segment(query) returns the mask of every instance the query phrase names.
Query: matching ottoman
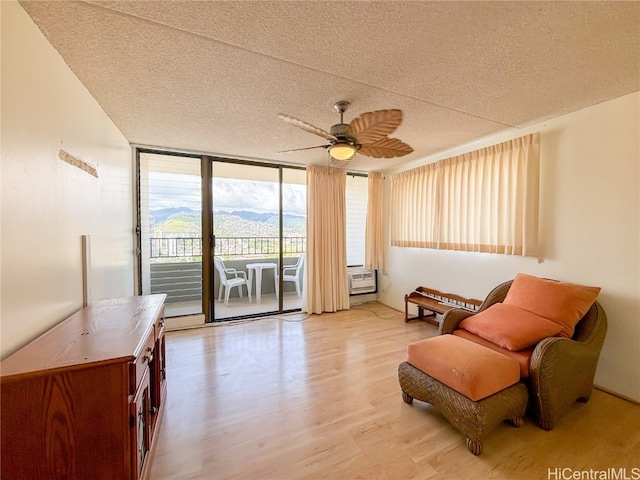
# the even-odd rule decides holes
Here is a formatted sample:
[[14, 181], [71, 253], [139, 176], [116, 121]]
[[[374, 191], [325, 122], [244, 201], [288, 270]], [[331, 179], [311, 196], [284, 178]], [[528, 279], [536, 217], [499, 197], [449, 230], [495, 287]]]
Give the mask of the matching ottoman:
[[521, 382], [518, 361], [475, 343], [453, 335], [443, 335], [412, 343], [407, 347], [407, 361], [399, 365], [398, 375], [404, 402], [411, 404], [414, 398], [432, 404], [461, 432], [467, 436], [467, 448], [476, 456], [482, 453], [484, 438], [489, 431], [506, 419], [516, 428], [522, 425], [528, 399], [527, 387]]

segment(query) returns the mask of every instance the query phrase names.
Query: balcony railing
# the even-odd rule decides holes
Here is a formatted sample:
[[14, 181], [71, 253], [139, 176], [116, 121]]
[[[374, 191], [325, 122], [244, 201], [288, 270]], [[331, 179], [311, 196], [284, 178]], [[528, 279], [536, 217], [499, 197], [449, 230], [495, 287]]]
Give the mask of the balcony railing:
[[150, 238], [150, 258], [185, 258], [198, 257], [202, 255], [202, 238], [187, 237], [167, 238], [155, 238]]
[[[230, 258], [238, 256], [244, 257], [278, 255], [280, 243], [278, 237], [216, 237], [214, 255]], [[175, 258], [187, 258], [200, 257], [202, 253], [202, 239], [198, 237], [188, 237], [164, 238], [152, 237], [150, 241], [150, 259]], [[283, 237], [283, 243], [282, 247], [284, 255], [305, 253], [306, 249], [306, 237]]]

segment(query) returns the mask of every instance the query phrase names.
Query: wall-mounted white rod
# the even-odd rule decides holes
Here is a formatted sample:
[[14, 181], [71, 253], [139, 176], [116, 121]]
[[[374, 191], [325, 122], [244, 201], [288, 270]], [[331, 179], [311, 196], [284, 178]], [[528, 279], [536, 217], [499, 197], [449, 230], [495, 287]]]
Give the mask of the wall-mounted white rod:
[[83, 296], [83, 307], [88, 306], [91, 302], [91, 248], [90, 235], [82, 235], [82, 262]]

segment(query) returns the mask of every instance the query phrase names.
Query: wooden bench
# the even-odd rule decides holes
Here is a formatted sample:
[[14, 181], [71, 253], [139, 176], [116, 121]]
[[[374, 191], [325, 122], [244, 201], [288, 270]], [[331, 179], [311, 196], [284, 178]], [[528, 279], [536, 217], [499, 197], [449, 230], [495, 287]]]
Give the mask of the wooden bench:
[[[460, 308], [474, 312], [477, 311], [482, 303], [480, 300], [467, 298], [454, 294], [441, 292], [430, 288], [419, 286], [415, 290], [404, 297], [405, 303], [405, 322], [416, 320], [426, 321], [434, 325], [438, 326], [439, 324], [435, 318], [436, 314], [444, 314], [448, 311], [455, 308]], [[409, 303], [414, 304], [418, 307], [418, 315], [414, 317], [409, 317], [408, 310]]]

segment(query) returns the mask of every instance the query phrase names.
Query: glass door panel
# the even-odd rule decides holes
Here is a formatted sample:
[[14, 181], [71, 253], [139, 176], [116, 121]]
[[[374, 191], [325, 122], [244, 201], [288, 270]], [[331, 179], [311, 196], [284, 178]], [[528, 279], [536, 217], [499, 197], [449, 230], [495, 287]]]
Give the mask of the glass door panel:
[[166, 154], [140, 153], [140, 221], [141, 289], [143, 294], [166, 293], [165, 313], [168, 317], [203, 313], [202, 288], [202, 262], [201, 165], [200, 158], [186, 157]]
[[215, 160], [213, 164], [212, 187], [213, 199], [214, 269], [213, 277], [214, 319], [218, 320], [270, 313], [280, 312], [279, 287], [280, 245], [280, 193], [278, 168], [226, 162]]
[[297, 310], [301, 308], [304, 285], [304, 277], [306, 246], [306, 170], [283, 168], [282, 173], [282, 210], [283, 214], [282, 243], [283, 257], [282, 282], [283, 300], [282, 307], [284, 311]]

